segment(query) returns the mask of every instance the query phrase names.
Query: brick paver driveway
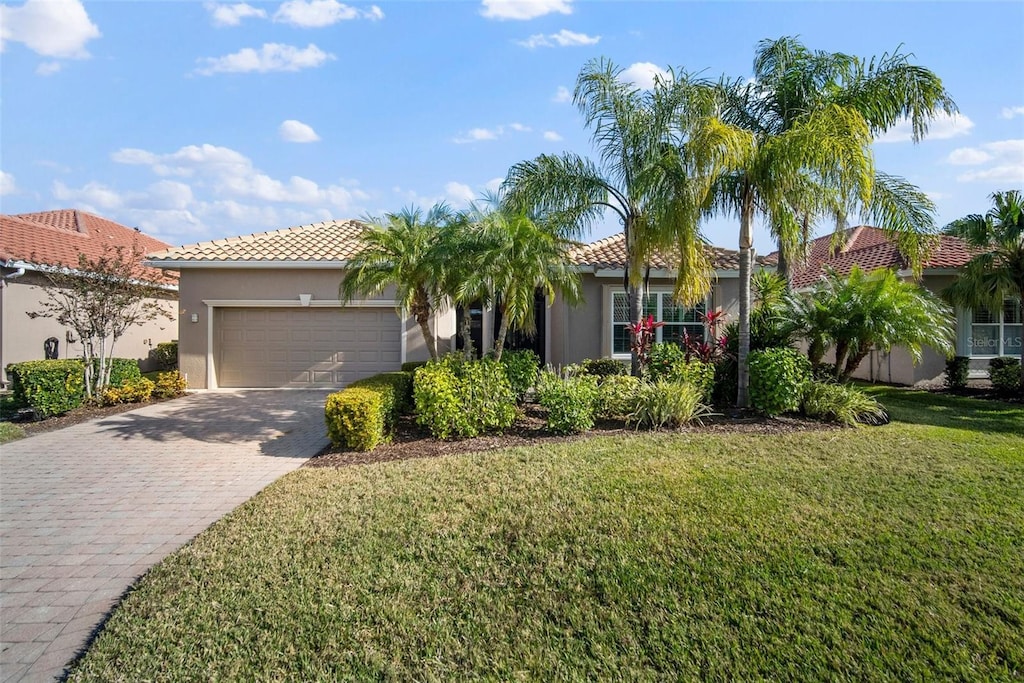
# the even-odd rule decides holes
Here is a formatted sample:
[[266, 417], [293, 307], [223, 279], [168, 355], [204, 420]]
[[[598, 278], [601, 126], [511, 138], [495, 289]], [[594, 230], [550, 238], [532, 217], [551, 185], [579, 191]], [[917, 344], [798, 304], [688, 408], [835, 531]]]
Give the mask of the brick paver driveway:
[[248, 391], [198, 394], [0, 446], [0, 680], [48, 681], [60, 675], [126, 589], [146, 570], [281, 475], [295, 469], [327, 443], [323, 421], [324, 391]]

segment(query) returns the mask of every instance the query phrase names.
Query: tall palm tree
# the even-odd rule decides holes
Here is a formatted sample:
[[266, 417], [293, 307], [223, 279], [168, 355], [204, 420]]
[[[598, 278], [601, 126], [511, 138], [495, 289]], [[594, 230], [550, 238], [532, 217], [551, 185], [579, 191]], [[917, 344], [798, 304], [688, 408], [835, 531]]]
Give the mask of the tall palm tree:
[[836, 217], [837, 236], [848, 213], [858, 212], [887, 231], [907, 258], [915, 272], [919, 273], [934, 225], [934, 207], [923, 193], [905, 180], [876, 172], [871, 146], [874, 136], [888, 129], [903, 117], [910, 117], [915, 141], [925, 134], [930, 117], [940, 110], [955, 112], [955, 105], [932, 72], [909, 64], [907, 56], [897, 52], [869, 62], [839, 53], [810, 52], [793, 37], [759, 43], [754, 62], [754, 80], [747, 82], [724, 82], [720, 85], [723, 121], [749, 135], [748, 154], [721, 179], [715, 193], [715, 209], [740, 217], [740, 303], [737, 405], [749, 405], [747, 357], [749, 350], [750, 283], [754, 218], [760, 215], [778, 241], [784, 263], [797, 257], [810, 236], [810, 222], [824, 214]]
[[[958, 278], [943, 294], [952, 303], [971, 308], [983, 307], [993, 311], [1001, 310], [1005, 299], [1017, 299], [1019, 318], [1024, 322], [1024, 198], [1019, 190], [992, 193], [993, 206], [985, 215], [973, 214], [953, 222], [944, 228], [946, 233], [960, 237], [971, 247], [980, 252], [962, 268]], [[1021, 387], [1024, 391], [1024, 343], [1021, 347]]]
[[357, 255], [349, 259], [348, 268], [339, 287], [339, 298], [346, 303], [357, 297], [378, 294], [389, 286], [394, 286], [399, 317], [413, 316], [419, 326], [431, 359], [438, 358], [436, 338], [430, 326], [430, 318], [443, 301], [442, 270], [438, 238], [443, 228], [452, 218], [453, 214], [445, 203], [435, 204], [425, 215], [418, 207], [403, 208], [400, 212], [387, 214], [382, 218], [369, 218], [367, 228], [361, 236], [363, 248]]
[[[710, 285], [709, 264], [697, 225], [706, 190], [698, 180], [712, 175], [702, 170], [721, 162], [721, 155], [730, 148], [728, 142], [685, 156], [678, 154], [707, 84], [676, 73], [656, 80], [651, 90], [641, 89], [621, 78], [623, 70], [605, 58], [589, 61], [579, 73], [573, 99], [593, 133], [592, 139], [599, 154], [599, 163], [572, 153], [545, 155], [512, 166], [505, 182], [506, 204], [516, 213], [531, 213], [560, 228], [562, 236], [577, 238], [585, 235], [593, 221], [609, 210], [623, 226], [627, 257], [623, 285], [628, 293], [630, 322], [637, 323], [640, 318], [646, 273], [653, 254], [660, 251], [675, 255], [679, 263], [676, 296], [682, 303], [693, 303], [703, 297]], [[639, 362], [633, 353], [633, 374], [639, 374]], [[701, 166], [700, 172], [691, 172], [694, 165]]]

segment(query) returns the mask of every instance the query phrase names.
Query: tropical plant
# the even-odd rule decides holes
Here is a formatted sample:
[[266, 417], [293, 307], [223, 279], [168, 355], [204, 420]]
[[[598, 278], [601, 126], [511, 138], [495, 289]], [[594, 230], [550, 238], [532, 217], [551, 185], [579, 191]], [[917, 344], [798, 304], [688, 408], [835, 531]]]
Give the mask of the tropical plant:
[[[702, 299], [710, 287], [710, 265], [697, 226], [712, 179], [722, 163], [724, 151], [731, 149], [729, 140], [718, 137], [727, 128], [697, 125], [709, 121], [702, 108], [707, 105], [708, 84], [679, 73], [656, 79], [652, 89], [643, 90], [622, 78], [622, 69], [607, 59], [589, 61], [578, 76], [573, 99], [593, 133], [592, 139], [600, 156], [599, 164], [575, 154], [545, 155], [512, 166], [505, 182], [507, 204], [521, 211], [535, 212], [559, 227], [566, 237], [582, 237], [592, 222], [609, 210], [623, 225], [627, 261], [623, 281], [629, 299], [629, 321], [636, 326], [641, 320], [645, 273], [655, 252], [671, 256], [677, 268], [675, 299], [687, 305]], [[633, 351], [632, 374], [640, 375], [640, 358]]]
[[626, 419], [629, 424], [653, 428], [676, 427], [695, 422], [700, 423], [702, 418], [711, 414], [710, 408], [702, 403], [702, 394], [700, 389], [688, 383], [665, 381], [659, 381], [653, 383], [643, 382], [639, 383], [634, 394], [633, 409]]
[[746, 136], [745, 153], [720, 179], [713, 193], [715, 210], [740, 217], [740, 276], [737, 403], [744, 408], [749, 404], [750, 296], [754, 218], [760, 214], [778, 241], [784, 262], [798, 256], [802, 245], [808, 241], [811, 222], [821, 216], [842, 217], [855, 210], [888, 231], [918, 273], [929, 242], [924, 236], [933, 228], [933, 205], [924, 194], [905, 180], [876, 172], [870, 145], [874, 137], [905, 117], [910, 119], [915, 142], [925, 135], [929, 119], [938, 111], [954, 112], [956, 107], [933, 72], [911, 64], [899, 50], [868, 61], [839, 53], [811, 52], [793, 37], [760, 42], [755, 55], [753, 80], [720, 83], [721, 120]]
[[799, 329], [810, 341], [808, 356], [813, 366], [819, 365], [823, 354], [830, 348], [835, 348], [835, 376], [841, 379], [849, 378], [872, 349], [888, 352], [894, 345], [906, 348], [915, 362], [920, 360], [923, 347], [928, 346], [945, 355], [952, 354], [954, 333], [952, 310], [937, 297], [915, 283], [902, 280], [890, 269], [882, 268], [869, 273], [854, 265], [848, 277], [843, 277], [831, 270], [808, 294], [793, 296], [790, 316]]
[[[994, 205], [985, 215], [973, 214], [947, 225], [944, 232], [964, 239], [968, 246], [979, 251], [961, 270], [959, 277], [943, 294], [949, 302], [971, 308], [984, 307], [991, 311], [1001, 311], [1005, 299], [1016, 299], [1019, 320], [1024, 321], [1024, 199], [1019, 191], [994, 192], [991, 196]], [[1024, 392], [1024, 343], [1021, 343], [1021, 368], [1020, 387]]]
[[850, 426], [865, 424], [879, 425], [889, 423], [888, 414], [878, 401], [853, 387], [841, 384], [817, 382], [807, 382], [802, 395], [801, 408], [807, 417], [822, 418]]
[[349, 259], [348, 268], [339, 287], [339, 298], [346, 304], [357, 297], [378, 294], [389, 286], [394, 286], [399, 317], [413, 316], [419, 326], [431, 358], [438, 358], [436, 338], [430, 326], [430, 319], [437, 308], [443, 305], [442, 273], [441, 266], [443, 250], [439, 248], [439, 236], [443, 227], [453, 219], [453, 212], [442, 202], [434, 206], [425, 214], [417, 207], [407, 207], [396, 213], [386, 214], [383, 219], [370, 217], [366, 220], [369, 224], [361, 236], [362, 248], [356, 255]]

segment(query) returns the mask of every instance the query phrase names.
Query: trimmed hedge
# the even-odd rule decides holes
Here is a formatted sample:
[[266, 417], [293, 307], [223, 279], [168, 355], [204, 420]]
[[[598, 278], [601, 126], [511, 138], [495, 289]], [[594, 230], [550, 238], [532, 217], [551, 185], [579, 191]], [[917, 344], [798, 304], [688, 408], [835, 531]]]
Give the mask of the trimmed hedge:
[[538, 399], [541, 405], [548, 410], [546, 425], [552, 432], [563, 434], [584, 432], [594, 427], [594, 419], [599, 397], [598, 381], [596, 376], [584, 374], [563, 379], [552, 373], [544, 373], [538, 383]]
[[998, 392], [1007, 395], [1013, 395], [1022, 391], [1021, 383], [1021, 369], [1020, 360], [1015, 357], [1004, 356], [991, 359], [989, 363], [989, 376], [994, 389]]
[[764, 350], [751, 352], [749, 356], [749, 391], [751, 403], [753, 407], [769, 415], [775, 415], [799, 410], [805, 386], [813, 377], [810, 363], [806, 356], [792, 348], [772, 348]]
[[[108, 360], [110, 365], [109, 388], [119, 388], [126, 384], [142, 378], [141, 372], [138, 363], [135, 359], [125, 358], [112, 358]], [[93, 372], [97, 373], [99, 369], [99, 360], [94, 358], [93, 361]]]
[[387, 372], [352, 382], [347, 388], [329, 395], [325, 404], [325, 420], [330, 440], [334, 446], [351, 448], [355, 450], [368, 451], [389, 440], [399, 418], [411, 406], [412, 376], [410, 372]]
[[626, 364], [618, 360], [611, 358], [594, 358], [592, 359], [586, 359], [581, 363], [584, 373], [590, 375], [597, 376], [600, 383], [609, 377], [628, 375], [629, 369]]
[[178, 368], [178, 342], [176, 341], [158, 343], [150, 354], [158, 369], [164, 371], [170, 371]]
[[413, 372], [417, 369], [426, 365], [429, 361], [410, 361], [401, 364], [401, 372]]
[[6, 368], [12, 379], [12, 389], [16, 406], [32, 408], [41, 419], [65, 413], [82, 405], [85, 396], [84, 381], [84, 366], [80, 360], [41, 360], [10, 364]]
[[510, 383], [504, 365], [490, 358], [467, 361], [453, 353], [438, 361], [432, 361], [417, 370], [414, 376], [414, 399], [417, 422], [428, 429], [434, 437], [445, 439], [455, 436], [472, 437], [487, 431], [498, 431], [511, 427], [517, 415], [515, 393]]
[[955, 356], [947, 359], [946, 363], [945, 386], [950, 389], [961, 389], [967, 386], [969, 375], [969, 368], [970, 358], [963, 356]]
[[382, 373], [350, 383], [349, 388], [366, 388], [374, 390], [381, 394], [382, 408], [384, 412], [385, 428], [389, 431], [393, 429], [399, 417], [410, 409], [412, 405], [412, 395], [413, 377], [411, 372], [398, 371]]

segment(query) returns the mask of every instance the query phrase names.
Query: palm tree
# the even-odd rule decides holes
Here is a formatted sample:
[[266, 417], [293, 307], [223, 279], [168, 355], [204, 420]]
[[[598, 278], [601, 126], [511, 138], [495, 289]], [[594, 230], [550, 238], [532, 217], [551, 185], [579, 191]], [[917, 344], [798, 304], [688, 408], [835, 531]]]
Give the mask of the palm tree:
[[345, 304], [357, 297], [378, 294], [389, 286], [394, 285], [399, 317], [413, 316], [420, 328], [431, 359], [438, 358], [436, 338], [430, 327], [430, 318], [443, 300], [439, 236], [443, 228], [452, 218], [452, 213], [446, 204], [441, 203], [434, 206], [424, 215], [418, 207], [407, 207], [396, 213], [385, 214], [383, 219], [369, 218], [367, 228], [361, 237], [364, 248], [349, 261], [347, 270], [339, 287], [339, 297]]
[[754, 218], [760, 214], [777, 240], [785, 262], [794, 259], [809, 238], [809, 224], [820, 215], [838, 216], [837, 228], [841, 227], [846, 214], [855, 210], [887, 230], [918, 274], [929, 242], [924, 236], [932, 230], [934, 207], [920, 191], [904, 180], [876, 172], [870, 145], [875, 135], [891, 127], [901, 117], [910, 116], [915, 140], [925, 134], [929, 117], [937, 110], [955, 111], [955, 107], [932, 72], [907, 64], [907, 57], [897, 52], [869, 62], [837, 53], [810, 52], [793, 38], [761, 42], [756, 53], [753, 82], [721, 82], [722, 120], [750, 137], [746, 155], [719, 182], [713, 194], [716, 210], [740, 217], [740, 280], [738, 378], [737, 404], [742, 407], [749, 405], [747, 356], [750, 342], [750, 283]]
[[489, 282], [479, 268], [480, 255], [489, 248], [480, 231], [480, 222], [487, 213], [473, 203], [468, 211], [458, 212], [444, 227], [439, 236], [438, 249], [440, 266], [441, 292], [461, 313], [462, 324], [458, 334], [462, 337], [464, 355], [467, 360], [475, 357], [472, 336], [470, 307], [475, 301], [486, 307], [491, 303]]
[[[512, 166], [505, 182], [506, 204], [514, 212], [541, 216], [548, 224], [558, 226], [563, 237], [579, 238], [587, 232], [592, 222], [609, 210], [623, 225], [627, 256], [623, 285], [628, 293], [630, 323], [640, 321], [645, 278], [652, 255], [657, 252], [675, 254], [679, 264], [675, 294], [682, 303], [694, 303], [704, 296], [710, 285], [710, 267], [697, 225], [708, 184], [700, 182], [714, 175], [706, 170], [720, 163], [730, 144], [714, 137], [714, 133], [730, 132], [725, 127], [701, 131], [705, 148], [680, 155], [707, 84], [676, 74], [657, 79], [652, 89], [645, 91], [621, 79], [622, 69], [604, 58], [588, 62], [579, 74], [573, 99], [593, 133], [592, 139], [599, 152], [599, 164], [575, 154], [545, 155]], [[639, 374], [638, 358], [633, 354], [633, 374]]]
[[900, 279], [892, 269], [884, 268], [867, 273], [855, 265], [846, 278], [830, 272], [807, 294], [794, 296], [789, 317], [811, 343], [808, 352], [813, 365], [818, 365], [824, 352], [835, 347], [835, 375], [837, 379], [848, 379], [873, 348], [887, 352], [894, 346], [906, 347], [915, 362], [920, 360], [923, 347], [928, 346], [944, 354], [952, 353], [954, 332], [952, 310], [939, 299], [917, 284]]
[[[979, 251], [962, 269], [959, 277], [943, 294], [952, 303], [971, 308], [986, 308], [992, 311], [1002, 310], [1004, 300], [1016, 298], [1020, 319], [1024, 321], [1024, 199], [1018, 190], [991, 194], [994, 206], [985, 215], [973, 214], [953, 222], [945, 227], [945, 233], [963, 238], [968, 246]], [[1021, 347], [1021, 387], [1024, 391], [1024, 343]]]

